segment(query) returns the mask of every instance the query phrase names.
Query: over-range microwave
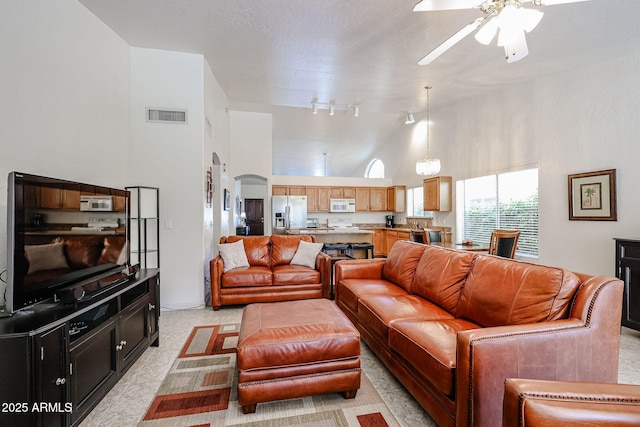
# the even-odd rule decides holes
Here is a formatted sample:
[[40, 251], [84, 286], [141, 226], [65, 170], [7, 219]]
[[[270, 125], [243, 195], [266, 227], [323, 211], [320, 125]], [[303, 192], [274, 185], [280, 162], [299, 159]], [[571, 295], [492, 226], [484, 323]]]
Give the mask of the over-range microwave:
[[80, 211], [113, 211], [113, 201], [111, 196], [81, 196], [80, 203]]
[[355, 212], [355, 199], [330, 199], [330, 212], [334, 212], [343, 213], [348, 212]]

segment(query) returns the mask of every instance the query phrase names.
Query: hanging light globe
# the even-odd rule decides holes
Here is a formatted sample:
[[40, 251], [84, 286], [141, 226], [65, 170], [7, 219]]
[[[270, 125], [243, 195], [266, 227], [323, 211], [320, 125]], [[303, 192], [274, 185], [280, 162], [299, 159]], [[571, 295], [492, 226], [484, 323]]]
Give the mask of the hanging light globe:
[[435, 158], [426, 158], [416, 162], [416, 172], [418, 175], [429, 176], [435, 175], [439, 173], [441, 168], [441, 164], [439, 159]]

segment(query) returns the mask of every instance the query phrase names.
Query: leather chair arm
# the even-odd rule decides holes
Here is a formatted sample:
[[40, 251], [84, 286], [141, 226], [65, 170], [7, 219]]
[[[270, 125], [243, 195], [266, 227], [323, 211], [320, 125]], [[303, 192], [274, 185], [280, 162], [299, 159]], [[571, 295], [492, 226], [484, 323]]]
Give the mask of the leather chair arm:
[[585, 425], [594, 425], [606, 419], [607, 425], [632, 426], [640, 425], [640, 385], [581, 382], [566, 382], [523, 379], [506, 379], [505, 386], [502, 426], [523, 426], [530, 427], [556, 425], [560, 426]]
[[330, 299], [331, 285], [331, 257], [327, 254], [323, 252], [319, 252], [316, 258], [316, 268], [320, 273], [320, 279], [322, 284], [323, 294], [323, 298]]
[[571, 310], [572, 317], [568, 319], [530, 324], [476, 329], [459, 333], [457, 339], [457, 359], [456, 382], [457, 419], [460, 425], [499, 425], [502, 420], [502, 402], [505, 378], [524, 378], [568, 381], [617, 382], [622, 291], [622, 282], [614, 278], [596, 277], [586, 280], [577, 292]]
[[218, 255], [210, 261], [210, 278], [211, 300], [211, 304], [214, 310], [218, 310], [221, 305], [220, 293], [221, 283], [224, 265], [222, 257]]
[[338, 261], [335, 265], [335, 279], [334, 283], [338, 283], [343, 279], [382, 279], [382, 273], [386, 260], [387, 259], [358, 259], [354, 260], [346, 260]]

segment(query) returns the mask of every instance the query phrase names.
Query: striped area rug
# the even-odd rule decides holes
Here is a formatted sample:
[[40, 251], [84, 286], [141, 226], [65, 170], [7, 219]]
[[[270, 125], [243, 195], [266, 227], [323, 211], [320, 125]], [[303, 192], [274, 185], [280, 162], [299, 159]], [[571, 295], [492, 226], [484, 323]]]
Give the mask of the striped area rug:
[[301, 426], [328, 427], [332, 426], [389, 427], [400, 426], [363, 371], [360, 388], [355, 399], [344, 399], [341, 393], [336, 393], [258, 404], [256, 413], [244, 415], [238, 403], [236, 393], [236, 347], [239, 329], [239, 324], [203, 326], [194, 328], [178, 357], [163, 382], [139, 427], [188, 427], [254, 426], [267, 427]]

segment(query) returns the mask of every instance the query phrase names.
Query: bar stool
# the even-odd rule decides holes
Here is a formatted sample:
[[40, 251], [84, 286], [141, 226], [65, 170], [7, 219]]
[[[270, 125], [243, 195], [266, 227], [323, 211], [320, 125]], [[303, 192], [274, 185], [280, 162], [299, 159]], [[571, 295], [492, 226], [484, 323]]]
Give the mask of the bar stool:
[[330, 253], [327, 251], [337, 251], [337, 255], [342, 255], [340, 256], [347, 255], [349, 248], [349, 244], [345, 243], [325, 243], [323, 247], [322, 251], [328, 254]]
[[354, 251], [357, 250], [365, 250], [366, 255], [366, 259], [373, 259], [374, 257], [374, 245], [371, 243], [353, 243], [349, 244], [349, 253], [353, 258], [354, 256]]

